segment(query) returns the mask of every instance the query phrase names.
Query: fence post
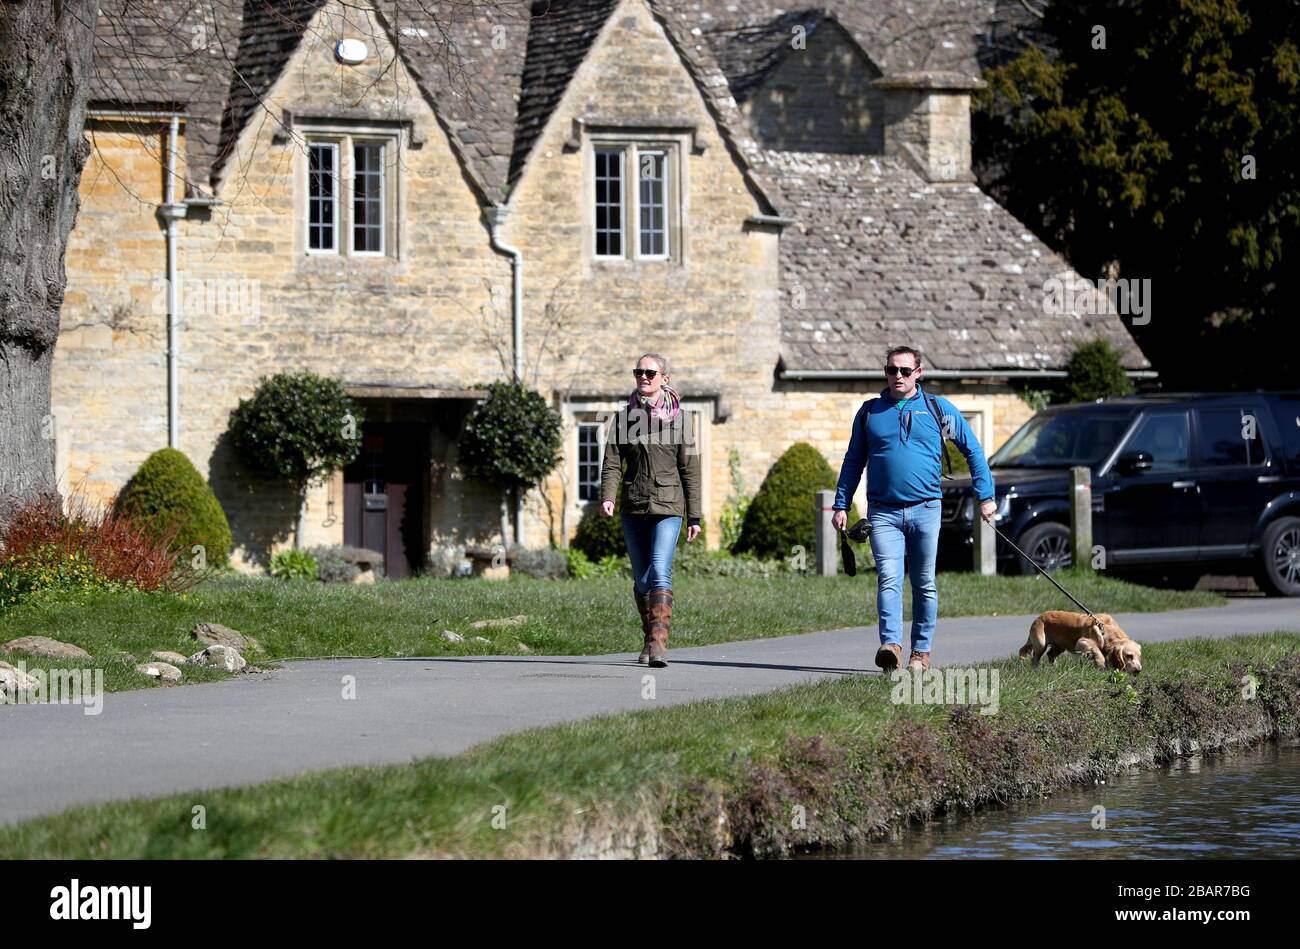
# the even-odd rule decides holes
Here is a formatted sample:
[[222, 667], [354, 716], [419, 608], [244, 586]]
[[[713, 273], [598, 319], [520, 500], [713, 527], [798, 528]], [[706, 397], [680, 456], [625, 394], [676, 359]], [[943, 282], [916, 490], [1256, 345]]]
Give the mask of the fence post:
[[1091, 476], [1090, 468], [1085, 466], [1076, 466], [1071, 468], [1071, 520], [1072, 562], [1074, 566], [1086, 569], [1092, 569], [1092, 550], [1093, 542], [1092, 521]]
[[833, 507], [835, 496], [835, 491], [825, 490], [815, 492], [816, 529], [815, 534], [815, 564], [816, 574], [820, 576], [834, 576], [838, 574], [837, 557], [837, 534], [832, 525]]
[[997, 563], [996, 554], [996, 536], [991, 525], [984, 521], [980, 514], [978, 497], [975, 501], [973, 528], [973, 545], [974, 569], [977, 574], [987, 576], [995, 575]]

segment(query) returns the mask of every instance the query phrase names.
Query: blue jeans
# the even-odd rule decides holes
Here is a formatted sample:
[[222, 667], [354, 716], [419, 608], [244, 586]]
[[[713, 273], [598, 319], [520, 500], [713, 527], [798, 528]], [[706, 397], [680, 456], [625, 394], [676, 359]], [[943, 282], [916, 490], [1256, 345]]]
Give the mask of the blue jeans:
[[622, 525], [632, 567], [635, 594], [646, 594], [657, 588], [672, 589], [671, 576], [673, 558], [683, 517], [667, 515], [640, 515], [623, 513], [621, 517]]
[[906, 505], [868, 502], [868, 518], [871, 526], [870, 543], [878, 571], [878, 603], [880, 644], [893, 643], [902, 646], [902, 584], [905, 562], [913, 590], [911, 648], [918, 652], [929, 652], [937, 615], [937, 590], [935, 582], [935, 568], [941, 516], [941, 501], [936, 499]]

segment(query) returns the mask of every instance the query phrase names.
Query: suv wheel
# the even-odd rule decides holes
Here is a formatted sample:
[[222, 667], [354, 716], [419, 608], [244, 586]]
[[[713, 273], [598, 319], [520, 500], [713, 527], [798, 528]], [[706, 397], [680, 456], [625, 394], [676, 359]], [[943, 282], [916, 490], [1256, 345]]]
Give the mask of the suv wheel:
[[1280, 518], [1266, 528], [1263, 538], [1257, 580], [1262, 589], [1273, 595], [1300, 596], [1300, 517], [1289, 516]]
[[[1048, 573], [1071, 567], [1072, 562], [1071, 535], [1068, 527], [1059, 523], [1050, 522], [1037, 525], [1022, 534], [1017, 545]], [[1021, 575], [1036, 575], [1038, 571], [1022, 557], [1017, 556]]]

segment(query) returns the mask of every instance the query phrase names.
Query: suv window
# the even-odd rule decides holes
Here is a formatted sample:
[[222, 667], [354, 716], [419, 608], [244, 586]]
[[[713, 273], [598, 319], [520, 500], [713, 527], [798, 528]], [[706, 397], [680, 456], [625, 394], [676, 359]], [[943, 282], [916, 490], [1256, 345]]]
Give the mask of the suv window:
[[1273, 402], [1275, 420], [1281, 431], [1285, 455], [1290, 464], [1300, 466], [1300, 397], [1292, 395], [1284, 395]]
[[1255, 465], [1263, 463], [1264, 457], [1258, 412], [1236, 408], [1198, 409], [1200, 428], [1200, 464], [1207, 466]]
[[990, 465], [1004, 467], [1068, 467], [1076, 465], [1095, 466], [1106, 457], [1130, 423], [1132, 412], [1072, 412], [1038, 415], [1027, 422], [989, 461]]
[[1168, 471], [1188, 468], [1190, 446], [1189, 421], [1186, 412], [1152, 414], [1143, 419], [1125, 447], [1124, 452], [1146, 452], [1153, 458], [1151, 471]]

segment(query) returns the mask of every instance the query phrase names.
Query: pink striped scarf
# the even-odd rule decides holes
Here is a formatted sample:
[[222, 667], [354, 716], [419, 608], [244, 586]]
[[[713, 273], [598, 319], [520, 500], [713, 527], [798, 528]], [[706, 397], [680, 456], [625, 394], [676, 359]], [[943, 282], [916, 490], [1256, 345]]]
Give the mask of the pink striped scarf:
[[643, 407], [648, 409], [652, 418], [670, 422], [678, 417], [680, 410], [680, 398], [676, 390], [666, 383], [661, 386], [661, 398], [656, 402], [652, 402], [639, 396], [635, 390], [630, 394], [627, 405], [629, 409]]

